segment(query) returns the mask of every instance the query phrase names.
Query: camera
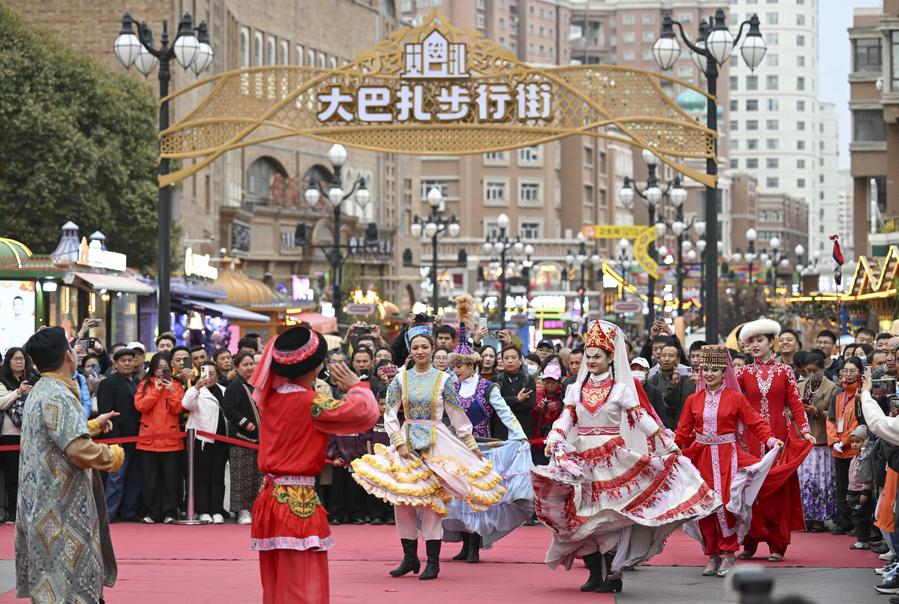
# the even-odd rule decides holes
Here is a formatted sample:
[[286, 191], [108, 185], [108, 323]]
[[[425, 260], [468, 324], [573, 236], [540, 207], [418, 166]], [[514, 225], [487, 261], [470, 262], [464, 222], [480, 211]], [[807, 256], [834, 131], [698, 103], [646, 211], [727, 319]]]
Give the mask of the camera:
[[434, 320], [434, 318], [426, 313], [419, 313], [414, 316], [414, 323], [419, 324], [432, 323]]
[[356, 335], [367, 335], [371, 333], [371, 326], [367, 325], [363, 326], [358, 326], [354, 328], [353, 333]]

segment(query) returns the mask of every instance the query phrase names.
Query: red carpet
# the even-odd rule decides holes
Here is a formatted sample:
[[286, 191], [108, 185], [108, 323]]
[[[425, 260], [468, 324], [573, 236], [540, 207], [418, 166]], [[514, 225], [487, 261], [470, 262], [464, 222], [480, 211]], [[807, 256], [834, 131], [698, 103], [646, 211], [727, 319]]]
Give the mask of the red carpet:
[[[613, 603], [612, 597], [598, 594], [582, 594], [576, 589], [586, 577], [585, 569], [576, 567], [570, 572], [548, 570], [542, 562], [551, 534], [544, 527], [522, 527], [491, 550], [482, 552], [482, 564], [476, 565], [448, 561], [457, 552], [458, 544], [444, 544], [440, 579], [433, 582], [420, 582], [413, 576], [392, 580], [386, 574], [400, 559], [400, 550], [394, 527], [342, 526], [333, 528], [337, 545], [330, 553], [332, 602], [351, 602], [363, 595], [367, 604], [391, 603], [424, 597], [437, 602], [483, 602], [484, 590], [475, 586], [503, 586], [504, 602], [545, 602], [557, 597], [574, 602]], [[233, 525], [195, 527], [127, 524], [116, 524], [111, 528], [119, 565], [119, 579], [115, 588], [107, 592], [107, 602], [135, 604], [166, 602], [258, 602], [261, 598], [256, 557], [248, 548], [249, 527]], [[774, 566], [845, 568], [873, 568], [879, 560], [869, 552], [849, 551], [852, 538], [818, 534], [795, 533], [785, 562]], [[654, 566], [704, 566], [706, 561], [696, 543], [680, 531], [670, 539], [664, 552], [651, 561]], [[13, 560], [13, 526], [0, 525], [0, 559]], [[16, 602], [13, 591], [0, 596], [0, 603]], [[420, 556], [424, 558], [424, 543], [420, 544]], [[759, 553], [767, 556], [767, 550], [761, 545]]]

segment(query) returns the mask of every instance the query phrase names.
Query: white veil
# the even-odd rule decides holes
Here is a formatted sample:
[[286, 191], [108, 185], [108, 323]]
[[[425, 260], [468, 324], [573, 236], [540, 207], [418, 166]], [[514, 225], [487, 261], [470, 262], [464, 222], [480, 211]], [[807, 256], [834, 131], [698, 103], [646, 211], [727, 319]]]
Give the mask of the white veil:
[[[622, 331], [616, 324], [599, 319], [600, 326], [605, 333], [615, 333], [614, 344], [613, 362], [614, 380], [624, 388], [615, 388], [613, 392], [620, 392], [623, 408], [627, 409], [635, 404], [640, 405], [627, 353], [626, 342]], [[620, 425], [620, 432], [627, 446], [638, 453], [643, 454], [648, 453], [648, 447], [645, 435], [631, 427], [626, 414], [623, 410]], [[589, 374], [586, 361], [581, 363], [575, 382], [568, 389], [565, 396], [564, 403], [574, 405], [580, 401], [582, 387]]]

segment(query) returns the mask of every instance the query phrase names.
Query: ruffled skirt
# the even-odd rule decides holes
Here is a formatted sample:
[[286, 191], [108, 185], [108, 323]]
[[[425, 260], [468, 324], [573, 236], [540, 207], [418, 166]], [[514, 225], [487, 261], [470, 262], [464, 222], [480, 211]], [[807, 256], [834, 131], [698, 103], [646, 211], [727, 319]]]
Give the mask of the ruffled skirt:
[[610, 437], [579, 438], [580, 451], [567, 442], [558, 443], [550, 465], [535, 467], [532, 473], [537, 517], [555, 533], [545, 561], [551, 568], [562, 565], [569, 569], [576, 558], [600, 551], [616, 550], [613, 571], [634, 566], [660, 552], [669, 534], [685, 523], [714, 513], [722, 504], [721, 499], [706, 483], [687, 458], [675, 455], [641, 455], [628, 448], [620, 436]]
[[482, 459], [473, 453], [442, 424], [436, 423], [432, 426], [436, 431], [435, 444], [414, 454], [411, 459], [404, 459], [398, 454], [393, 446], [375, 445], [374, 452], [352, 461], [353, 478], [369, 493], [393, 505], [404, 505], [431, 509], [445, 517], [448, 512], [446, 504], [454, 498], [464, 501], [473, 511], [483, 511], [500, 502], [506, 490], [502, 483], [502, 477], [493, 470], [493, 463], [488, 459]]
[[483, 547], [488, 550], [497, 541], [525, 522], [534, 513], [534, 494], [530, 476], [533, 466], [529, 444], [516, 441], [509, 441], [497, 447], [481, 444], [481, 450], [485, 459], [491, 461], [494, 469], [502, 478], [502, 485], [506, 490], [500, 502], [485, 511], [475, 511], [462, 500], [454, 499], [447, 506], [449, 515], [443, 520], [444, 532], [444, 541], [461, 541], [461, 532], [476, 533], [482, 537]]

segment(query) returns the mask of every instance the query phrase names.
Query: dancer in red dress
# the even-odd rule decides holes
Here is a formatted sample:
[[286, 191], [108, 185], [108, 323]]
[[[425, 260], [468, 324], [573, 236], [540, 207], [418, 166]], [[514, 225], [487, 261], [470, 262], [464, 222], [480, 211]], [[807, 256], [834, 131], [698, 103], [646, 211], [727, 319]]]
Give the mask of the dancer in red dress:
[[[753, 503], [774, 461], [781, 444], [772, 434], [767, 422], [750, 405], [740, 391], [734, 375], [728, 351], [724, 346], [703, 346], [700, 355], [700, 374], [696, 392], [687, 399], [681, 413], [674, 441], [698, 470], [707, 483], [718, 493], [725, 505], [714, 514], [700, 519], [698, 525], [704, 552], [710, 558], [703, 575], [725, 577], [734, 566], [739, 543], [749, 529]], [[772, 448], [762, 460], [737, 446], [737, 433], [740, 422], [760, 441]]]
[[348, 434], [364, 432], [373, 426], [380, 414], [376, 399], [367, 386], [343, 364], [332, 365], [329, 369], [337, 384], [348, 395], [342, 400], [316, 393], [315, 381], [327, 351], [324, 337], [308, 328], [297, 326], [285, 331], [267, 345], [260, 363], [250, 381], [255, 387], [253, 395], [261, 410], [259, 467], [264, 476], [263, 486], [252, 508], [252, 549], [260, 551], [260, 566], [264, 604], [308, 604], [329, 602], [327, 550], [333, 546], [326, 512], [315, 494], [315, 478], [323, 468], [329, 434]]
[[[745, 324], [739, 337], [756, 362], [737, 369], [737, 379], [744, 394], [754, 409], [767, 420], [774, 436], [784, 443], [783, 451], [765, 483], [754, 506], [751, 529], [744, 542], [744, 550], [739, 556], [740, 560], [754, 557], [759, 542], [767, 542], [770, 550], [769, 562], [781, 562], [791, 539], [791, 530], [805, 530], [804, 517], [797, 469], [815, 444], [800, 397], [792, 368], [775, 360], [773, 350], [773, 341], [780, 331], [780, 325], [774, 321], [762, 319]], [[744, 433], [743, 441], [752, 455], [761, 456], [766, 452], [765, 444], [752, 433]], [[798, 424], [798, 433], [794, 426], [794, 422]]]

